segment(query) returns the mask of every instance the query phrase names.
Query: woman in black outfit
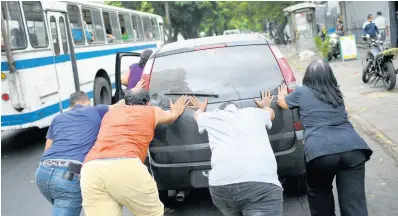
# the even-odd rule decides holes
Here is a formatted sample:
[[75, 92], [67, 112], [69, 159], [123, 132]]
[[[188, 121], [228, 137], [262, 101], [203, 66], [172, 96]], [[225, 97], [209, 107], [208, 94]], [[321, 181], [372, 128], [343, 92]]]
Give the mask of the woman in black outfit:
[[365, 162], [369, 160], [372, 151], [365, 142], [357, 133], [350, 122], [345, 107], [343, 97], [331, 68], [328, 64], [320, 60], [315, 60], [307, 67], [303, 82], [303, 86], [296, 88], [292, 93], [288, 94], [286, 86], [282, 85], [278, 90], [278, 105], [284, 109], [294, 109], [298, 107], [304, 129], [305, 147], [304, 147], [306, 163], [307, 176], [308, 198], [311, 214], [313, 216], [335, 216], [335, 209], [332, 188], [333, 179], [336, 177], [336, 182], [338, 194], [341, 216], [368, 216], [365, 192]]

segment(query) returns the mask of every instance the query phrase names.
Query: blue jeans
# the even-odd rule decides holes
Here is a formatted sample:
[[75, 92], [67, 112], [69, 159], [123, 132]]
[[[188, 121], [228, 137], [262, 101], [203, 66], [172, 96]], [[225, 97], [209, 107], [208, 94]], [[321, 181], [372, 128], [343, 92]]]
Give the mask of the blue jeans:
[[79, 216], [82, 208], [82, 199], [80, 185], [79, 175], [75, 175], [72, 180], [68, 180], [63, 178], [65, 171], [66, 173], [67, 168], [54, 167], [54, 168], [42, 165], [40, 165], [36, 171], [36, 183], [39, 189], [43, 195], [53, 206], [53, 216]]
[[283, 192], [282, 188], [274, 184], [258, 182], [245, 182], [221, 186], [210, 186], [210, 191], [213, 202], [215, 205], [221, 212], [225, 216], [281, 216], [283, 207]]

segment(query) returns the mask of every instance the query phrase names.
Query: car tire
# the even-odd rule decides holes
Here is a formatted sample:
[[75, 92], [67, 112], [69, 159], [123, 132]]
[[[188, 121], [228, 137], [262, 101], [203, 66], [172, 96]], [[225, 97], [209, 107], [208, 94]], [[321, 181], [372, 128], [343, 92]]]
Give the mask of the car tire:
[[94, 96], [93, 94], [94, 100], [94, 105], [102, 104], [111, 105], [112, 103], [112, 90], [110, 85], [108, 81], [103, 77], [96, 77], [94, 83]]
[[303, 175], [291, 177], [287, 178], [285, 183], [284, 184], [284, 190], [288, 193], [295, 195], [301, 196], [306, 194], [307, 192], [306, 178], [306, 174], [301, 174]]

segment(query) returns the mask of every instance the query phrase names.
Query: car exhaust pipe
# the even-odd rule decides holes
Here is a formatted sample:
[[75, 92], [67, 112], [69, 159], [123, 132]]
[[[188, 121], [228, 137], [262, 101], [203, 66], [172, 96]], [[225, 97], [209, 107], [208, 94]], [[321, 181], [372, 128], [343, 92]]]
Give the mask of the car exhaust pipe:
[[179, 191], [176, 196], [176, 201], [181, 202], [185, 200], [185, 192], [183, 191]]

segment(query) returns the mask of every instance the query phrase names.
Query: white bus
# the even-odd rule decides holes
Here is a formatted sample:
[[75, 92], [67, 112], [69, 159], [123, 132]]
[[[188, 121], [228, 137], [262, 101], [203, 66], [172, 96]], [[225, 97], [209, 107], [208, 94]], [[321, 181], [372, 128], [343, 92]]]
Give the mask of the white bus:
[[8, 47], [4, 43], [6, 38], [2, 36], [1, 85], [2, 92], [1, 119], [1, 130], [35, 127], [43, 128], [49, 125], [56, 114], [69, 108], [69, 95], [78, 90], [85, 91], [95, 104], [112, 104], [112, 93], [115, 87], [115, 53], [128, 51], [141, 52], [146, 49], [157, 49], [164, 43], [163, 18], [157, 15], [95, 3], [71, 1], [60, 2], [54, 1], [1, 1], [2, 16], [2, 30], [8, 37]]

